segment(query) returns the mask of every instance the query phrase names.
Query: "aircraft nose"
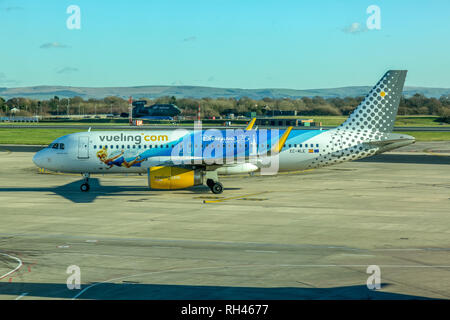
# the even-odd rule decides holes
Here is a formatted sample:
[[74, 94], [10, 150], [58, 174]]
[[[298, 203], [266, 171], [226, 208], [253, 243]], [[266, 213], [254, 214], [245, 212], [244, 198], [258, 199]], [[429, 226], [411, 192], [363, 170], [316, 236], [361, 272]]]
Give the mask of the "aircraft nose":
[[33, 156], [32, 160], [35, 165], [40, 168], [42, 168], [42, 154], [40, 151], [38, 152]]

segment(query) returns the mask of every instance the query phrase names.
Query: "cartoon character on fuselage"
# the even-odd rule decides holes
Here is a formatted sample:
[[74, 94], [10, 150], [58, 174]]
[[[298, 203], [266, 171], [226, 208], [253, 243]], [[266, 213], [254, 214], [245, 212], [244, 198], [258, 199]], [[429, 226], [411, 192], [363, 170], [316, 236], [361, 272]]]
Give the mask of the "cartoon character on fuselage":
[[122, 150], [120, 154], [117, 155], [110, 158], [108, 158], [107, 150], [106, 147], [104, 147], [96, 153], [97, 156], [101, 162], [102, 162], [108, 166], [108, 168], [112, 168], [114, 165], [119, 167], [123, 166], [124, 167], [129, 168], [133, 166], [139, 166], [141, 162], [145, 161], [145, 159], [139, 159], [139, 156], [138, 156], [130, 162], [127, 162], [123, 156], [124, 154], [124, 150]]

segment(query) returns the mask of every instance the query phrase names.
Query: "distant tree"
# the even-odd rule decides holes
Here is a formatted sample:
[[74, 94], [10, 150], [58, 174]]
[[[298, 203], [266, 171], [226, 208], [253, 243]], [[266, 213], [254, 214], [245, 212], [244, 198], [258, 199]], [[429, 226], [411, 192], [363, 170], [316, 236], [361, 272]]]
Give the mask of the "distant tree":
[[79, 96], [75, 96], [75, 97], [70, 98], [70, 104], [73, 105], [78, 105], [84, 102], [83, 98]]
[[15, 108], [19, 108], [19, 98], [11, 98], [6, 101], [6, 105], [10, 108], [9, 109]]
[[7, 107], [6, 102], [1, 96], [0, 99], [0, 110], [6, 113], [7, 111]]

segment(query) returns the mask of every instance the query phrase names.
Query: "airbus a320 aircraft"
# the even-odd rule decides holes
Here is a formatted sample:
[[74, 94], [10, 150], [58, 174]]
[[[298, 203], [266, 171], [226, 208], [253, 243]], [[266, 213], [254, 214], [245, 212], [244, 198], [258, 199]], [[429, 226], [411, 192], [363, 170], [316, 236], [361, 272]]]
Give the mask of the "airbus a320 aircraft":
[[180, 129], [143, 131], [133, 130], [84, 132], [71, 134], [58, 138], [46, 148], [36, 153], [32, 161], [39, 167], [54, 171], [72, 173], [82, 173], [84, 180], [79, 189], [84, 192], [90, 191], [89, 179], [90, 173], [147, 173], [149, 187], [153, 189], [180, 189], [202, 184], [206, 184], [214, 194], [222, 193], [223, 187], [218, 178], [220, 174], [239, 174], [259, 171], [263, 174], [273, 174], [280, 171], [288, 171], [322, 167], [366, 157], [413, 143], [415, 139], [410, 135], [392, 133], [407, 71], [403, 70], [390, 70], [385, 74], [343, 124], [331, 130], [293, 130], [292, 127], [282, 130], [253, 129], [255, 118], [245, 130], [240, 129], [178, 130]]

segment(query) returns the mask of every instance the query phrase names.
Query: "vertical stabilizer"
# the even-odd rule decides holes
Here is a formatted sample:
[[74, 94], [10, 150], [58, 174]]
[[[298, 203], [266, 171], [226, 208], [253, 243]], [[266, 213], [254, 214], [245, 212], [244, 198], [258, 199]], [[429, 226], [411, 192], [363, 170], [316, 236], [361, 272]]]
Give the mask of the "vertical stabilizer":
[[387, 132], [392, 132], [406, 76], [407, 70], [389, 70], [373, 88], [357, 108], [352, 113], [344, 123], [338, 127], [338, 129], [359, 131], [360, 130], [366, 131]]

